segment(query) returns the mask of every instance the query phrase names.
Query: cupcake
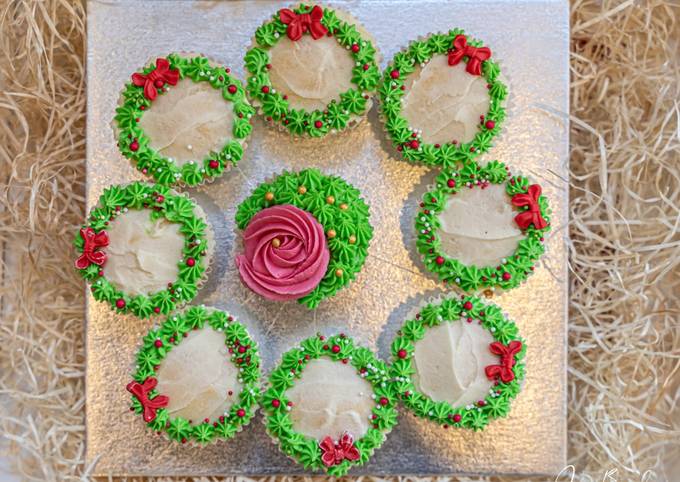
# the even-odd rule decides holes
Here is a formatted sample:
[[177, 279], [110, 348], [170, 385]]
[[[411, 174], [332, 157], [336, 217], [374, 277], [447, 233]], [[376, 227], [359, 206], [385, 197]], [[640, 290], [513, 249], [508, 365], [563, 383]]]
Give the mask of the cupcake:
[[193, 299], [203, 281], [213, 253], [213, 235], [208, 226], [205, 212], [185, 195], [180, 195], [166, 187], [136, 182], [125, 186], [112, 186], [106, 189], [75, 238], [74, 243], [78, 255], [74, 265], [82, 276], [91, 283], [91, 291], [96, 300], [106, 302], [119, 313], [132, 313], [143, 319], [158, 313], [166, 314]]
[[406, 160], [433, 166], [454, 167], [458, 164], [469, 162], [490, 148], [492, 139], [499, 133], [501, 124], [505, 117], [503, 105], [508, 90], [500, 79], [499, 65], [493, 60], [491, 50], [481, 42], [468, 36], [459, 28], [444, 34], [433, 34], [424, 39], [411, 42], [407, 48], [396, 54], [384, 72], [379, 90], [381, 116], [386, 130], [394, 146]]
[[246, 54], [244, 60], [248, 72], [247, 91], [253, 103], [268, 121], [278, 124], [297, 136], [321, 137], [331, 132], [341, 131], [359, 122], [368, 111], [380, 77], [375, 47], [369, 35], [357, 21], [344, 12], [321, 6], [302, 4], [295, 9], [283, 8], [255, 31], [254, 45]]
[[344, 476], [351, 467], [366, 463], [375, 449], [381, 446], [387, 434], [397, 424], [396, 400], [389, 382], [386, 364], [376, 358], [369, 349], [356, 346], [350, 338], [340, 334], [327, 339], [320, 335], [301, 341], [300, 346], [285, 352], [279, 365], [269, 376], [269, 387], [263, 395], [262, 402], [268, 432], [285, 454], [308, 469], [324, 471], [333, 476]]
[[152, 329], [144, 338], [136, 359], [136, 367], [132, 381], [125, 387], [131, 395], [131, 411], [140, 416], [148, 427], [159, 434], [163, 433], [171, 440], [183, 443], [190, 442], [201, 444], [232, 437], [250, 422], [255, 413], [259, 397], [260, 360], [256, 344], [251, 339], [245, 327], [228, 314], [218, 310], [201, 306], [193, 306], [182, 312], [172, 314], [160, 327]]
[[392, 361], [390, 372], [393, 388], [405, 405], [419, 417], [431, 420], [441, 425], [483, 430], [491, 420], [507, 416], [510, 409], [510, 401], [518, 395], [524, 375], [525, 342], [519, 337], [516, 325], [505, 317], [496, 305], [486, 304], [477, 297], [461, 297], [434, 301], [421, 308], [414, 318], [405, 322], [392, 344]]
[[235, 259], [243, 284], [268, 300], [280, 301], [297, 300], [313, 309], [324, 299], [333, 295], [352, 281], [363, 266], [373, 232], [369, 219], [368, 207], [361, 197], [358, 190], [339, 177], [322, 175], [316, 168], [296, 172], [285, 172], [270, 182], [266, 182], [257, 187], [251, 195], [237, 207], [236, 224], [243, 231], [243, 250]]
[[165, 185], [176, 184], [193, 186], [218, 177], [241, 159], [246, 141], [252, 129], [250, 119], [254, 111], [247, 99], [241, 82], [230, 74], [230, 69], [216, 65], [203, 56], [188, 57], [170, 53], [166, 58], [159, 58], [141, 71], [133, 73], [122, 94], [120, 104], [116, 110], [115, 121], [119, 149], [123, 155], [132, 161], [141, 172], [152, 177], [157, 182]]
[[416, 244], [426, 268], [445, 283], [458, 286], [468, 292], [487, 290], [489, 295], [497, 288], [506, 290], [519, 286], [534, 270], [534, 265], [544, 252], [544, 236], [550, 229], [550, 208], [540, 186], [523, 176], [512, 176], [503, 162], [493, 161], [481, 168], [473, 162], [460, 170], [445, 170], [437, 176], [435, 186], [425, 194], [415, 221], [417, 239]]

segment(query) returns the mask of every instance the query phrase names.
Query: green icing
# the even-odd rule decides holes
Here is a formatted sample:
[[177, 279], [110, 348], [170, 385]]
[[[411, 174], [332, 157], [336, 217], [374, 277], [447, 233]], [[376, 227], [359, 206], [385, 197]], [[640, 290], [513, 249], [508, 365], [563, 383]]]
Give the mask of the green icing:
[[[96, 300], [106, 302], [119, 313], [132, 313], [141, 318], [146, 318], [156, 313], [167, 314], [194, 298], [207, 267], [206, 252], [208, 227], [204, 220], [196, 214], [194, 202], [185, 195], [172, 194], [167, 187], [138, 182], [123, 186], [111, 186], [103, 191], [96, 208], [91, 211], [86, 223], [81, 228], [92, 228], [95, 232], [106, 231], [108, 224], [118, 216], [124, 216], [129, 209], [148, 209], [152, 220], [163, 218], [180, 225], [180, 232], [186, 237], [182, 252], [182, 259], [178, 262], [179, 272], [178, 279], [165, 289], [148, 295], [131, 295], [124, 292], [124, 287], [119, 288], [115, 286], [104, 277], [100, 267], [91, 263], [87, 268], [78, 270], [82, 277], [91, 282], [91, 290]], [[74, 246], [78, 256], [83, 252], [83, 241], [79, 231], [74, 238]], [[194, 258], [194, 266], [187, 266], [188, 258]], [[117, 306], [121, 299], [124, 304], [122, 307]]]
[[[465, 265], [442, 251], [438, 230], [440, 226], [439, 215], [445, 208], [449, 197], [462, 189], [475, 188], [486, 183], [505, 184], [509, 203], [513, 195], [526, 192], [530, 183], [526, 177], [520, 176], [511, 177], [504, 163], [492, 161], [483, 167], [474, 163], [466, 164], [461, 170], [445, 169], [436, 177], [435, 188], [423, 196], [420, 211], [416, 214], [415, 226], [417, 237], [416, 246], [422, 256], [425, 267], [447, 285], [457, 285], [465, 291], [474, 291], [495, 287], [507, 290], [519, 286], [533, 271], [535, 264], [545, 251], [543, 240], [545, 235], [550, 229], [550, 217], [551, 213], [546, 196], [539, 196], [540, 215], [549, 223], [544, 229], [536, 229], [532, 224], [523, 232], [524, 238], [520, 240], [514, 253], [502, 265], [479, 267], [472, 265]], [[456, 184], [449, 188], [450, 180]]]
[[[393, 391], [417, 416], [431, 420], [441, 425], [481, 430], [493, 419], [504, 417], [509, 413], [511, 400], [517, 396], [520, 390], [520, 383], [524, 378], [526, 346], [524, 340], [520, 338], [514, 323], [506, 318], [496, 305], [486, 303], [473, 295], [461, 298], [453, 297], [423, 307], [413, 320], [406, 320], [391, 345], [392, 362], [390, 369], [390, 382]], [[513, 368], [516, 378], [507, 384], [499, 380], [482, 402], [464, 406], [454, 406], [446, 402], [435, 401], [416, 389], [412, 377], [416, 370], [413, 358], [415, 343], [423, 338], [427, 329], [442, 323], [459, 323], [468, 318], [473, 318], [473, 322], [480, 322], [482, 327], [490, 332], [494, 339], [506, 345], [512, 341], [521, 341], [522, 349], [515, 357], [515, 364]], [[472, 309], [466, 310], [464, 305], [468, 302], [472, 304]], [[512, 336], [507, 336], [508, 326], [512, 326]], [[458, 422], [453, 417], [457, 415], [461, 417]]]
[[[484, 117], [484, 122], [480, 122], [477, 133], [471, 142], [456, 144], [451, 143], [437, 144], [424, 143], [420, 134], [412, 130], [402, 113], [402, 99], [406, 91], [402, 90], [409, 75], [415, 71], [415, 65], [423, 65], [435, 55], [446, 55], [452, 47], [453, 39], [458, 35], [466, 35], [462, 29], [454, 29], [444, 34], [432, 34], [424, 40], [411, 42], [406, 49], [396, 54], [384, 72], [378, 88], [381, 116], [385, 124], [385, 128], [394, 146], [398, 149], [405, 160], [431, 166], [441, 166], [448, 169], [473, 162], [478, 155], [488, 151], [492, 146], [492, 140], [500, 132], [500, 128], [505, 116], [503, 102], [507, 96], [507, 88], [499, 79], [500, 70], [498, 64], [492, 60], [484, 61], [482, 65], [482, 75], [488, 83], [490, 102], [489, 110]], [[481, 47], [481, 42], [467, 37], [469, 44]], [[486, 121], [493, 121], [494, 125], [491, 129], [487, 128]], [[395, 70], [398, 74], [397, 78], [391, 77]], [[411, 144], [415, 140], [418, 144]]]
[[[339, 177], [322, 175], [317, 169], [308, 169], [298, 172], [285, 172], [269, 183], [263, 183], [254, 190], [250, 197], [243, 201], [237, 208], [236, 219], [237, 226], [241, 229], [245, 229], [253, 216], [263, 209], [274, 205], [291, 204], [312, 214], [323, 227], [326, 233], [330, 257], [329, 265], [325, 275], [317, 287], [309, 294], [297, 300], [311, 308], [315, 308], [324, 299], [330, 297], [353, 280], [364, 264], [368, 251], [368, 247], [373, 235], [373, 230], [369, 222], [369, 210], [358, 190]], [[268, 201], [265, 197], [269, 193], [273, 194], [273, 201]], [[330, 230], [335, 231], [335, 236], [329, 239], [328, 234]], [[332, 203], [328, 202], [330, 195], [334, 198]]]
[[[351, 81], [355, 87], [339, 94], [337, 99], [332, 100], [323, 111], [307, 111], [290, 107], [289, 103], [272, 85], [268, 71], [270, 67], [270, 58], [268, 50], [280, 40], [289, 41], [286, 35], [287, 26], [280, 21], [278, 12], [255, 31], [255, 39], [257, 46], [250, 49], [243, 58], [248, 74], [247, 91], [254, 104], [259, 105], [267, 120], [282, 124], [294, 135], [301, 136], [322, 137], [332, 130], [341, 131], [348, 127], [352, 116], [363, 116], [366, 112], [367, 100], [375, 91], [380, 79], [380, 72], [376, 58], [376, 50], [370, 41], [361, 37], [355, 26], [340, 19], [331, 8], [324, 8], [322, 23], [353, 59], [356, 65], [353, 69]], [[293, 10], [298, 14], [310, 12], [311, 7], [303, 4]], [[126, 122], [131, 122], [128, 115]]]
[[[245, 91], [240, 81], [221, 66], [212, 67], [207, 58], [201, 56], [190, 58], [182, 57], [176, 54], [171, 54], [166, 58], [170, 63], [170, 68], [178, 70], [182, 79], [188, 78], [195, 82], [208, 82], [213, 87], [221, 91], [223, 97], [232, 107], [234, 115], [234, 123], [232, 132], [234, 139], [227, 141], [220, 151], [210, 153], [201, 161], [187, 163], [180, 167], [172, 160], [165, 157], [149, 146], [150, 140], [138, 123], [145, 111], [153, 107], [153, 102], [143, 96], [143, 87], [139, 87], [130, 82], [126, 84], [123, 93], [124, 102], [116, 110], [115, 121], [118, 128], [118, 146], [122, 154], [134, 162], [138, 170], [154, 178], [157, 183], [165, 185], [179, 184], [196, 185], [219, 176], [230, 165], [236, 165], [243, 155], [243, 145], [252, 130], [250, 119], [255, 111], [246, 98]], [[147, 74], [156, 68], [154, 63], [139, 71], [143, 74]], [[257, 62], [256, 53], [250, 56], [250, 62]], [[163, 89], [159, 89], [159, 95], [163, 95]], [[135, 142], [138, 148], [134, 150]]]
[[[397, 414], [396, 405], [398, 396], [389, 380], [389, 367], [366, 348], [355, 345], [352, 339], [340, 334], [328, 338], [318, 335], [302, 341], [298, 347], [293, 348], [284, 354], [279, 365], [269, 376], [269, 387], [262, 396], [262, 404], [267, 429], [270, 435], [278, 440], [280, 449], [308, 469], [315, 470], [322, 470], [333, 476], [344, 476], [352, 467], [363, 465], [369, 460], [375, 449], [381, 446], [386, 436], [397, 423]], [[300, 377], [309, 361], [325, 356], [337, 363], [350, 363], [364, 379], [370, 383], [377, 401], [385, 397], [385, 404], [377, 403], [372, 411], [373, 426], [360, 438], [353, 441], [360, 454], [360, 459], [353, 462], [346, 460], [339, 464], [328, 467], [321, 461], [322, 453], [317, 440], [295, 431], [288, 410], [286, 392]]]
[[[257, 346], [250, 337], [245, 327], [229, 315], [223, 312], [202, 306], [193, 306], [183, 311], [173, 314], [165, 320], [159, 328], [148, 332], [136, 357], [137, 369], [132, 375], [134, 380], [141, 383], [149, 377], [153, 377], [158, 366], [171, 350], [177, 345], [194, 329], [203, 329], [206, 325], [213, 329], [224, 333], [226, 346], [229, 350], [231, 362], [239, 368], [243, 389], [237, 394], [238, 400], [225, 415], [213, 420], [194, 423], [181, 417], [171, 418], [165, 408], [158, 409], [155, 419], [147, 423], [148, 427], [157, 432], [165, 432], [170, 439], [179, 442], [193, 441], [203, 445], [217, 439], [228, 439], [233, 437], [243, 426], [247, 425], [254, 416], [260, 397], [261, 362]], [[139, 416], [143, 410], [138, 398], [131, 396], [131, 410]], [[244, 347], [246, 351], [240, 352], [238, 347]], [[159, 394], [154, 392], [152, 398]], [[243, 411], [240, 417], [239, 410]]]

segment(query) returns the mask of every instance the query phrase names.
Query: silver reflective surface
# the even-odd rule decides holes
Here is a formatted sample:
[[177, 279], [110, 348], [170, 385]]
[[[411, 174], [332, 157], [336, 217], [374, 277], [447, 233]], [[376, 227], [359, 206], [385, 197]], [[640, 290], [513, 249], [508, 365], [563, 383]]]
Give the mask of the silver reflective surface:
[[[272, 369], [283, 351], [302, 338], [318, 332], [345, 331], [386, 358], [393, 335], [414, 306], [443, 291], [422, 269], [415, 252], [412, 220], [420, 197], [434, 177], [434, 172], [393, 159], [374, 108], [367, 121], [350, 131], [323, 140], [296, 140], [257, 121], [247, 149], [239, 167], [212, 184], [189, 190], [208, 214], [216, 235], [217, 249], [209, 279], [195, 302], [227, 309], [248, 326], [261, 348], [265, 371]], [[501, 64], [511, 90], [510, 110], [502, 136], [484, 160], [499, 159], [540, 181], [553, 207], [553, 229], [543, 264], [523, 287], [493, 298], [518, 324], [528, 346], [527, 380], [508, 418], [494, 422], [483, 432], [444, 430], [401, 409], [399, 424], [367, 465], [351, 474], [553, 473], [565, 464], [566, 438], [566, 257], [565, 244], [567, 208], [566, 174], [568, 131], [564, 121], [545, 110], [568, 111], [568, 5], [560, 1], [418, 1], [333, 2], [359, 19], [374, 36], [385, 60], [415, 37], [457, 26], [486, 41]], [[233, 261], [238, 241], [234, 220], [235, 208], [256, 185], [282, 171], [316, 167], [327, 173], [340, 175], [360, 189], [369, 205], [375, 234], [365, 266], [355, 282], [312, 312], [294, 303], [280, 304], [266, 301], [241, 286]], [[113, 2], [89, 2], [88, 89], [88, 205], [93, 206], [105, 186], [144, 178], [117, 152], [111, 126], [119, 92], [131, 73], [152, 57], [180, 50], [204, 53], [243, 75], [242, 57], [256, 27], [282, 5], [271, 1], [244, 2], [130, 1]], [[140, 339], [154, 322], [115, 315], [89, 296], [87, 318], [87, 456], [97, 475], [301, 474], [304, 470], [279, 452], [266, 435], [260, 416], [233, 440], [201, 448], [180, 446], [153, 435], [128, 410], [129, 395], [125, 390]]]

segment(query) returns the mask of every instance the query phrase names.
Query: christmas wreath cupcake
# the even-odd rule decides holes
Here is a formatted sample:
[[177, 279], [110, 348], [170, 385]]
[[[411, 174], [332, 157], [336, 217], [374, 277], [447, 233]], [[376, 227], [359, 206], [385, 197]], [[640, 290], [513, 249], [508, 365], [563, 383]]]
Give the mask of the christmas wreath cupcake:
[[481, 168], [474, 162], [459, 170], [446, 170], [439, 174], [433, 189], [425, 194], [416, 217], [417, 249], [421, 253], [426, 269], [435, 274], [445, 283], [457, 285], [466, 291], [501, 288], [506, 290], [516, 287], [532, 273], [536, 262], [544, 252], [544, 236], [550, 229], [550, 211], [547, 200], [538, 184], [533, 184], [525, 176], [512, 176], [503, 162], [493, 161]]
[[203, 280], [213, 252], [213, 235], [207, 224], [204, 212], [189, 198], [162, 186], [137, 182], [124, 186], [112, 186], [106, 189], [75, 238], [74, 243], [78, 255], [74, 266], [89, 283], [95, 300], [106, 302], [119, 313], [132, 313], [143, 319], [158, 313], [166, 314], [194, 298]]
[[246, 53], [244, 60], [248, 72], [247, 89], [253, 103], [268, 120], [288, 129], [291, 134], [318, 137], [344, 129], [359, 122], [368, 111], [380, 76], [374, 45], [366, 31], [346, 13], [317, 5], [301, 5], [294, 9], [283, 8], [256, 30], [253, 47]]
[[204, 56], [187, 57], [171, 53], [165, 58], [157, 58], [154, 63], [131, 75], [131, 81], [125, 87], [115, 117], [119, 149], [123, 155], [133, 161], [138, 169], [162, 184], [180, 184], [193, 186], [215, 178], [241, 159], [246, 141], [252, 129], [250, 119], [254, 111], [247, 99], [241, 82], [230, 74], [230, 69], [213, 64]]
[[243, 231], [244, 252], [236, 257], [236, 263], [243, 283], [253, 291], [268, 299], [278, 301], [296, 300], [314, 309], [321, 300], [331, 296], [352, 281], [363, 266], [373, 232], [368, 220], [369, 216], [368, 208], [358, 190], [339, 177], [322, 175], [316, 168], [296, 172], [284, 172], [273, 181], [261, 184], [237, 209], [236, 224]]
[[419, 417], [429, 419], [446, 427], [450, 426], [481, 430], [493, 419], [507, 416], [510, 409], [510, 401], [518, 395], [524, 375], [525, 342], [519, 337], [516, 325], [505, 317], [496, 305], [486, 304], [477, 297], [460, 297], [434, 301], [421, 308], [414, 318], [405, 322], [392, 344], [392, 363], [390, 368], [393, 388], [405, 405]]
[[222, 311], [195, 305], [182, 312], [171, 315], [160, 327], [152, 329], [145, 337], [136, 358], [136, 368], [132, 380], [125, 388], [132, 394], [130, 410], [141, 417], [148, 427], [160, 434], [165, 433], [169, 439], [182, 443], [191, 442], [204, 444], [220, 439], [229, 439], [249, 423], [255, 413], [259, 397], [260, 361], [257, 347], [244, 326]]
[[501, 124], [505, 117], [503, 103], [507, 95], [507, 88], [500, 79], [499, 65], [492, 60], [492, 51], [480, 42], [468, 36], [460, 29], [455, 29], [443, 34], [434, 34], [424, 39], [411, 42], [407, 48], [396, 54], [384, 72], [379, 90], [381, 115], [387, 132], [393, 144], [407, 161], [449, 167], [468, 162], [489, 149], [492, 139], [499, 133]]
[[388, 368], [385, 363], [377, 359], [369, 349], [356, 346], [350, 338], [340, 334], [327, 339], [320, 335], [302, 341], [299, 346], [284, 353], [280, 364], [269, 376], [269, 387], [263, 395], [262, 401], [267, 429], [284, 453], [308, 469], [322, 470], [333, 476], [342, 476], [352, 467], [366, 463], [374, 451], [381, 446], [387, 434], [397, 423], [396, 399], [389, 381]]

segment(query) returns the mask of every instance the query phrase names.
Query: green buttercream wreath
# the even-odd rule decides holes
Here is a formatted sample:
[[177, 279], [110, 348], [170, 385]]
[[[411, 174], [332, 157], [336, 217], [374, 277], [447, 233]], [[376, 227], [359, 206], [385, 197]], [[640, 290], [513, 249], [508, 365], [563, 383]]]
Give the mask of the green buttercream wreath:
[[[112, 186], [104, 190], [96, 207], [91, 211], [86, 223], [74, 239], [74, 245], [79, 257], [76, 263], [76, 267], [83, 278], [91, 282], [91, 292], [96, 300], [109, 303], [113, 309], [120, 313], [132, 313], [141, 318], [145, 318], [159, 313], [166, 314], [194, 298], [207, 267], [208, 227], [203, 217], [196, 214], [194, 202], [185, 194], [179, 195], [164, 186], [136, 182], [123, 186]], [[125, 292], [125, 287], [117, 287], [105, 278], [103, 268], [108, 238], [106, 232], [107, 226], [119, 216], [124, 216], [129, 209], [139, 210], [148, 209], [151, 220], [163, 218], [170, 222], [180, 224], [179, 230], [185, 239], [182, 251], [182, 258], [178, 261], [179, 273], [178, 279], [168, 285], [167, 289], [145, 295], [131, 295]], [[106, 240], [94, 248], [92, 240], [86, 241], [89, 236]]]
[[[226, 108], [231, 104], [234, 117], [232, 134], [234, 139], [227, 141], [219, 152], [211, 152], [201, 161], [190, 161], [180, 166], [171, 159], [163, 156], [156, 150], [150, 147], [150, 138], [138, 124], [145, 111], [153, 107], [153, 100], [148, 97], [150, 91], [153, 99], [166, 91], [168, 83], [159, 82], [160, 87], [136, 85], [134, 81], [127, 83], [122, 93], [123, 102], [116, 110], [115, 120], [118, 130], [118, 147], [123, 155], [134, 162], [138, 170], [153, 177], [157, 183], [166, 185], [177, 184], [196, 185], [220, 176], [228, 166], [237, 164], [243, 155], [244, 144], [252, 129], [250, 119], [256, 110], [248, 102], [243, 86], [237, 78], [231, 75], [229, 69], [221, 66], [211, 66], [208, 59], [202, 56], [186, 58], [176, 54], [169, 54], [166, 59], [160, 59], [156, 61], [169, 62], [169, 70], [178, 72], [178, 79], [190, 78], [192, 82], [205, 82], [221, 92]], [[142, 77], [150, 78], [159, 67], [152, 64], [135, 74], [142, 84]]]
[[236, 221], [238, 228], [245, 229], [254, 215], [266, 208], [276, 205], [290, 204], [312, 214], [324, 229], [330, 257], [326, 273], [320, 282], [312, 292], [297, 300], [311, 309], [317, 307], [322, 300], [333, 295], [353, 280], [362, 267], [367, 256], [369, 243], [373, 235], [373, 230], [369, 222], [369, 208], [361, 198], [358, 190], [339, 177], [322, 175], [317, 169], [307, 169], [299, 172], [284, 172], [273, 181], [259, 185], [248, 198], [239, 205], [236, 214]]
[[[323, 470], [333, 476], [344, 476], [351, 467], [365, 464], [376, 449], [381, 446], [387, 434], [397, 423], [396, 398], [389, 380], [388, 367], [367, 348], [355, 346], [350, 338], [340, 334], [325, 339], [321, 334], [302, 341], [299, 347], [291, 349], [283, 355], [280, 365], [269, 376], [269, 387], [262, 396], [262, 403], [267, 429], [270, 435], [278, 440], [280, 449], [308, 469]], [[322, 460], [322, 451], [319, 441], [294, 430], [293, 423], [289, 413], [290, 407], [286, 393], [300, 377], [309, 361], [324, 357], [338, 363], [348, 363], [355, 368], [360, 376], [371, 384], [376, 404], [372, 411], [372, 425], [362, 437], [353, 441], [358, 453], [357, 460], [343, 460], [328, 467]]]
[[[216, 439], [230, 439], [244, 426], [248, 424], [255, 414], [260, 396], [260, 358], [256, 344], [250, 337], [245, 327], [231, 316], [221, 311], [200, 306], [193, 306], [184, 311], [172, 314], [160, 327], [148, 332], [136, 357], [136, 370], [133, 375], [133, 381], [127, 387], [132, 394], [131, 411], [141, 416], [147, 411], [152, 419], [147, 421], [147, 426], [158, 433], [165, 432], [170, 439], [182, 443], [193, 441], [202, 444], [208, 443]], [[204, 420], [198, 423], [179, 417], [172, 417], [167, 410], [167, 398], [156, 390], [155, 372], [169, 352], [177, 345], [193, 330], [205, 329], [213, 329], [224, 333], [226, 345], [230, 354], [230, 361], [239, 369], [239, 380], [242, 385], [241, 391], [233, 395], [236, 401], [225, 414], [214, 420]]]
[[[511, 176], [504, 164], [497, 161], [492, 161], [482, 168], [475, 163], [469, 164], [459, 170], [445, 170], [437, 176], [435, 188], [424, 195], [414, 223], [417, 235], [416, 246], [421, 255], [426, 269], [433, 273], [446, 284], [454, 284], [467, 291], [499, 287], [507, 290], [518, 286], [533, 272], [535, 263], [544, 253], [544, 236], [550, 229], [550, 210], [546, 196], [538, 196], [536, 207], [546, 226], [540, 229], [532, 223], [523, 229], [524, 238], [520, 240], [514, 253], [497, 266], [478, 267], [473, 265], [466, 265], [448, 255], [442, 250], [441, 239], [438, 231], [441, 225], [439, 217], [446, 207], [448, 199], [462, 189], [483, 188], [489, 183], [500, 184], [504, 183], [509, 203], [513, 202], [517, 195], [527, 195], [528, 190], [532, 188], [528, 179], [522, 176]], [[530, 210], [529, 206], [519, 207], [519, 213]]]
[[[433, 34], [425, 39], [411, 42], [406, 49], [396, 54], [384, 72], [378, 91], [381, 103], [380, 110], [383, 122], [393, 144], [401, 153], [403, 158], [411, 162], [419, 162], [429, 166], [441, 166], [451, 168], [473, 161], [478, 155], [487, 151], [492, 145], [492, 140], [500, 131], [500, 127], [506, 115], [503, 103], [507, 96], [507, 88], [499, 78], [500, 69], [497, 63], [492, 60], [486, 60], [481, 63], [481, 75], [487, 82], [490, 100], [489, 110], [480, 123], [476, 135], [471, 142], [435, 144], [424, 143], [416, 125], [412, 127], [402, 113], [402, 99], [405, 94], [405, 84], [409, 75], [413, 73], [417, 65], [422, 65], [436, 55], [446, 55], [451, 51], [454, 40], [459, 36], [464, 36], [468, 45], [481, 48], [482, 42], [466, 36], [463, 30], [455, 29], [443, 34]], [[469, 63], [469, 57], [465, 56], [461, 61]]]
[[[391, 346], [392, 360], [390, 367], [391, 382], [395, 393], [399, 396], [403, 403], [419, 417], [429, 419], [444, 426], [461, 427], [481, 431], [492, 419], [504, 417], [509, 413], [511, 400], [518, 396], [525, 371], [524, 359], [526, 351], [525, 343], [520, 337], [516, 325], [505, 317], [498, 306], [491, 304], [486, 304], [477, 297], [465, 297], [461, 299], [451, 298], [427, 305], [421, 309], [415, 318], [405, 322]], [[414, 385], [413, 376], [416, 372], [413, 360], [416, 343], [424, 337], [427, 330], [443, 323], [467, 323], [477, 323], [490, 332], [498, 344], [510, 350], [506, 367], [507, 373], [511, 373], [512, 380], [505, 382], [498, 379], [484, 399], [466, 406], [454, 406], [444, 401], [436, 401], [418, 390]], [[501, 356], [498, 363], [503, 363]]]
[[[259, 106], [268, 120], [280, 123], [295, 135], [308, 135], [312, 137], [322, 137], [332, 130], [339, 131], [347, 127], [353, 116], [363, 116], [367, 110], [367, 101], [375, 91], [381, 75], [376, 60], [376, 50], [370, 41], [362, 38], [355, 26], [340, 19], [332, 9], [324, 8], [321, 24], [353, 58], [356, 65], [352, 70], [351, 81], [354, 87], [342, 92], [322, 110], [309, 111], [291, 108], [287, 99], [272, 85], [268, 71], [271, 66], [268, 50], [280, 40], [291, 41], [287, 36], [288, 25], [281, 20], [280, 11], [256, 30], [255, 35], [256, 46], [247, 52], [244, 59], [245, 65], [248, 72], [247, 90], [254, 104]], [[308, 5], [301, 5], [292, 11], [297, 15], [309, 14], [313, 7]], [[304, 35], [310, 35], [309, 31], [305, 31]]]

